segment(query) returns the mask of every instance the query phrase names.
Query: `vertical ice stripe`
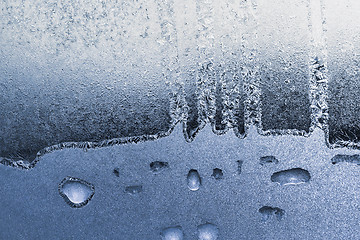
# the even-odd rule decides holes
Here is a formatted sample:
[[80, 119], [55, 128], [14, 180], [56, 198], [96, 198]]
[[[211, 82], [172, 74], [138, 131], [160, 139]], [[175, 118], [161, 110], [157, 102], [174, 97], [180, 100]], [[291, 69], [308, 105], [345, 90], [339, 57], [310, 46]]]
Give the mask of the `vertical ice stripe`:
[[329, 77], [328, 92], [329, 122], [329, 128], [328, 135], [330, 144], [337, 146], [342, 146], [359, 147], [360, 129], [360, 96], [359, 80], [360, 78], [360, 34], [359, 16], [360, 12], [360, 2], [355, 0], [337, 1], [323, 0], [325, 12], [325, 19], [326, 35], [328, 50], [328, 73]]
[[261, 121], [263, 133], [278, 132], [289, 132], [303, 134], [309, 132], [311, 121], [311, 116], [309, 94], [309, 85], [308, 62], [309, 54], [310, 32], [308, 28], [308, 1], [301, 0], [291, 1], [278, 0], [274, 1], [258, 0], [258, 37], [257, 41], [259, 54], [258, 56], [261, 75], [260, 81], [261, 95]]

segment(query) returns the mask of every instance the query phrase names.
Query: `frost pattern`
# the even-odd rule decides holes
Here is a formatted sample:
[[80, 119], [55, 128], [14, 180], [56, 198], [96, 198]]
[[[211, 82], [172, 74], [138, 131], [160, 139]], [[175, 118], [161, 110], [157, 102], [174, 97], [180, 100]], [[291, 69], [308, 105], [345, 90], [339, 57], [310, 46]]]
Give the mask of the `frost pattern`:
[[323, 23], [325, 22], [324, 15], [324, 7], [321, 3], [321, 1], [311, 1], [309, 8], [309, 27], [312, 34], [311, 45], [312, 43], [312, 55], [310, 58], [310, 94], [312, 114], [312, 127], [318, 127], [324, 130], [326, 130], [328, 122], [328, 106], [327, 102], [328, 80], [327, 53], [326, 40], [324, 34], [324, 28]]
[[[266, 70], [279, 71], [277, 64], [273, 70], [270, 63], [262, 64], [273, 51], [294, 47], [298, 40], [278, 35], [279, 45], [269, 50], [262, 31], [277, 24], [264, 21], [272, 6], [264, 0], [239, 1], [185, 0], [94, 2], [83, 0], [71, 2], [37, 1], [2, 1], [0, 28], [1, 76], [5, 79], [0, 85], [0, 100], [3, 104], [0, 110], [7, 118], [0, 118], [0, 123], [3, 127], [0, 131], [4, 137], [0, 141], [0, 147], [5, 146], [0, 158], [2, 164], [28, 169], [33, 167], [43, 154], [59, 149], [76, 147], [85, 149], [152, 140], [169, 135], [176, 124], [182, 123], [186, 140], [190, 142], [206, 123], [211, 124], [214, 133], [223, 134], [232, 129], [238, 137], [244, 137], [250, 125], [263, 126], [262, 104], [261, 100], [266, 86], [261, 85], [262, 72]], [[309, 28], [300, 34], [310, 36], [310, 49], [301, 49], [301, 56], [308, 54], [309, 97], [311, 104], [311, 131], [317, 127], [327, 130], [328, 109], [327, 102], [327, 50], [323, 26], [324, 18], [322, 1], [297, 1], [297, 5], [308, 10]], [[271, 130], [259, 130], [263, 135], [278, 134], [308, 135], [305, 131], [294, 129], [275, 129]], [[292, 62], [285, 58], [278, 61], [283, 61], [290, 66]], [[282, 15], [278, 12], [279, 16], [292, 19], [288, 13]], [[34, 130], [24, 134], [25, 128]]]

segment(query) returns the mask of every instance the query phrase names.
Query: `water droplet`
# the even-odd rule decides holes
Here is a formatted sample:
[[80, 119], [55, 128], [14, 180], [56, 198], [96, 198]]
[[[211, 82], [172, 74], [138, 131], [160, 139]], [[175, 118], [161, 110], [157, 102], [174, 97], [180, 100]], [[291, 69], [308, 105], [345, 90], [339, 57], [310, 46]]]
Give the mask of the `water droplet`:
[[118, 168], [114, 168], [113, 172], [117, 178], [118, 177], [120, 176], [120, 169]]
[[215, 240], [218, 238], [219, 232], [218, 228], [214, 225], [210, 223], [208, 223], [198, 226], [198, 239], [201, 240]]
[[263, 221], [267, 221], [270, 217], [275, 216], [278, 221], [280, 221], [284, 215], [285, 214], [285, 210], [276, 207], [264, 206], [259, 209], [259, 213], [262, 215], [262, 219]]
[[161, 232], [161, 236], [162, 240], [183, 240], [184, 237], [183, 234], [182, 228], [179, 226], [175, 226], [177, 227], [170, 227], [165, 229]]
[[198, 191], [201, 185], [201, 179], [199, 174], [197, 170], [191, 169], [188, 174], [187, 177], [187, 184], [189, 189], [193, 191]]
[[338, 155], [334, 156], [331, 160], [333, 165], [341, 162], [353, 163], [354, 164], [360, 165], [360, 155], [356, 154], [354, 155]]
[[137, 194], [143, 191], [143, 187], [140, 185], [135, 185], [133, 186], [128, 186], [125, 188], [125, 192], [131, 194]]
[[83, 180], [76, 178], [71, 177], [67, 177], [63, 179], [59, 185], [59, 193], [70, 206], [75, 208], [79, 208], [84, 206], [90, 201], [93, 196], [95, 192], [95, 189], [93, 185]]
[[155, 162], [151, 162], [150, 165], [151, 172], [152, 170], [154, 173], [159, 172], [169, 167], [169, 166], [168, 162], [156, 161]]
[[223, 173], [221, 169], [217, 168], [216, 168], [212, 170], [214, 171], [213, 172], [212, 176], [217, 180], [219, 180], [223, 178]]
[[265, 157], [261, 157], [260, 160], [260, 165], [264, 165], [269, 163], [273, 163], [278, 164], [279, 161], [273, 156], [263, 156]]
[[305, 183], [309, 181], [311, 177], [309, 172], [306, 170], [299, 168], [292, 168], [294, 169], [285, 170], [274, 173], [271, 177], [271, 181], [279, 183], [281, 185], [295, 185]]
[[242, 160], [238, 160], [237, 162], [238, 166], [237, 171], [238, 174], [241, 174], [242, 170], [243, 161]]

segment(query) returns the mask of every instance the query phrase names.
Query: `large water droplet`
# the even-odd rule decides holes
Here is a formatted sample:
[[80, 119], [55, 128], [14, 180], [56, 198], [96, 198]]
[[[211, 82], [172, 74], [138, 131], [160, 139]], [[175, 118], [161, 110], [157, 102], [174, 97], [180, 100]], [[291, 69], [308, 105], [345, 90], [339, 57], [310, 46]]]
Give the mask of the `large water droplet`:
[[201, 179], [199, 174], [197, 170], [191, 169], [188, 174], [187, 177], [187, 184], [189, 189], [193, 191], [198, 191], [201, 185]]
[[280, 221], [285, 213], [285, 210], [276, 207], [264, 206], [259, 209], [259, 213], [262, 215], [262, 219], [263, 221], [267, 221], [270, 217], [275, 216], [278, 221]]
[[59, 193], [70, 206], [75, 208], [79, 208], [84, 206], [90, 201], [93, 196], [95, 192], [95, 189], [93, 185], [83, 180], [77, 178], [69, 177], [65, 177], [59, 185]]
[[218, 238], [219, 232], [218, 228], [213, 224], [209, 223], [208, 223], [198, 226], [198, 239], [201, 240], [215, 240]]
[[161, 232], [161, 236], [162, 240], [183, 240], [184, 237], [183, 234], [182, 228], [179, 226], [175, 226], [177, 227], [170, 227], [165, 229]]
[[299, 168], [292, 168], [294, 169], [285, 170], [274, 173], [271, 177], [271, 181], [279, 183], [281, 185], [295, 185], [305, 183], [309, 181], [311, 177], [309, 172], [306, 170]]

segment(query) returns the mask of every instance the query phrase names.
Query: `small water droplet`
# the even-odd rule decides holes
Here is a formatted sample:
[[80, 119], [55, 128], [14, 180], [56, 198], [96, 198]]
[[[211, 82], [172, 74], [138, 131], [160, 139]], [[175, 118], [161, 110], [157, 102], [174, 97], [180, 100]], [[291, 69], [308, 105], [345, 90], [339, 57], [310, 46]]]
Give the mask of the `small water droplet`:
[[143, 187], [140, 185], [135, 185], [133, 186], [128, 186], [125, 188], [125, 192], [131, 194], [137, 194], [143, 191]]
[[71, 177], [67, 177], [63, 179], [59, 185], [59, 193], [70, 206], [75, 208], [79, 208], [84, 206], [90, 201], [93, 196], [95, 192], [95, 189], [93, 185], [83, 180], [76, 178]]
[[304, 183], [309, 182], [310, 178], [311, 178], [310, 173], [306, 170], [299, 168], [292, 168], [294, 169], [290, 169], [281, 171], [274, 173], [271, 177], [271, 181], [279, 183], [281, 185], [295, 185]]
[[161, 232], [161, 236], [162, 240], [183, 240], [184, 237], [182, 229], [180, 226], [175, 226], [177, 227], [170, 227], [165, 229]]
[[263, 156], [265, 157], [261, 157], [260, 160], [260, 165], [264, 165], [269, 163], [273, 163], [278, 164], [279, 161], [273, 156]]
[[188, 174], [187, 177], [187, 183], [188, 187], [191, 191], [195, 191], [199, 190], [199, 189], [201, 185], [201, 179], [199, 174], [197, 170], [193, 169], [191, 169]]
[[217, 168], [216, 168], [212, 170], [214, 171], [213, 172], [212, 176], [217, 180], [219, 180], [223, 178], [223, 171], [221, 169]]
[[155, 162], [151, 162], [150, 165], [151, 172], [152, 170], [154, 173], [159, 172], [169, 167], [169, 166], [168, 162], [156, 161]]
[[218, 238], [219, 232], [218, 228], [213, 224], [209, 223], [205, 223], [207, 224], [199, 225], [198, 228], [198, 239], [201, 240], [215, 240]]
[[113, 172], [117, 178], [118, 177], [120, 176], [120, 169], [118, 168], [114, 168]]
[[238, 160], [237, 162], [238, 166], [237, 171], [238, 174], [241, 174], [242, 170], [243, 161], [242, 160]]
[[280, 221], [284, 215], [285, 214], [285, 210], [276, 207], [264, 206], [259, 209], [259, 213], [262, 215], [262, 219], [263, 221], [267, 221], [270, 217], [275, 216], [278, 221]]
[[335, 156], [331, 159], [332, 163], [332, 164], [336, 164], [342, 162], [352, 163], [355, 164], [360, 165], [360, 155], [357, 154], [353, 155], [340, 155], [340, 154]]

